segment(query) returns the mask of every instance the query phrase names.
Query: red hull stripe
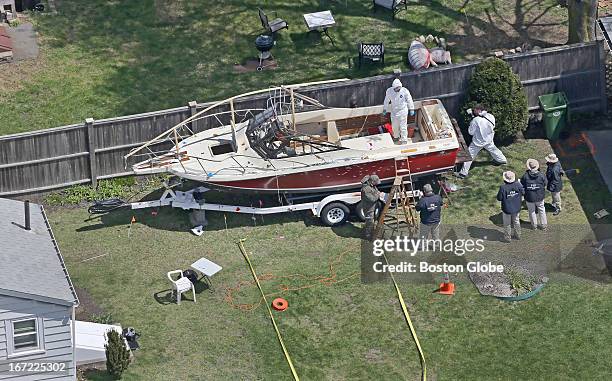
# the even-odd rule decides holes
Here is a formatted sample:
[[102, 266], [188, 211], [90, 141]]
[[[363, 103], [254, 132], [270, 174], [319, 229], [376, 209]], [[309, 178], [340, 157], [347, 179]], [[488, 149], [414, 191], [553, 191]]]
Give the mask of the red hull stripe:
[[[213, 181], [215, 180], [205, 182], [218, 187], [268, 192], [285, 191], [300, 191], [338, 189], [354, 187], [360, 183], [361, 179], [367, 175], [376, 174], [383, 180], [395, 178], [395, 168], [394, 159], [388, 159], [379, 161], [346, 166], [262, 178], [228, 181]], [[449, 151], [409, 157], [412, 175], [416, 176], [420, 174], [431, 173], [454, 168], [457, 151]], [[408, 169], [404, 161], [398, 161], [398, 169]]]

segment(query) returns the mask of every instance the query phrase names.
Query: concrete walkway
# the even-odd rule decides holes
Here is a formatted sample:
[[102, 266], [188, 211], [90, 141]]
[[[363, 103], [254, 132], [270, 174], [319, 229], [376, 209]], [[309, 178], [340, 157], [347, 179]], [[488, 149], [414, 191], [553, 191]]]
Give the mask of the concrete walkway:
[[594, 148], [594, 152], [593, 156], [596, 163], [603, 178], [609, 189], [610, 193], [612, 193], [612, 130], [599, 130], [597, 131], [591, 131], [587, 132], [587, 135]]
[[39, 49], [37, 41], [36, 33], [31, 23], [24, 23], [12, 28], [5, 28], [11, 38], [13, 49], [13, 60], [19, 60], [36, 59], [39, 54]]

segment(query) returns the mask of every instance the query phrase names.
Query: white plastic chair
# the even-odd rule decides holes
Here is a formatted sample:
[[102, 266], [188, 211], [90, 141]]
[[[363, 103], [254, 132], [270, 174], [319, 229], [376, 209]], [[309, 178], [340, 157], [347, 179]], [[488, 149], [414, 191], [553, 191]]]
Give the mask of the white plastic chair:
[[[167, 273], [168, 279], [172, 282], [173, 286], [174, 292], [176, 292], [176, 296], [177, 304], [180, 304], [182, 292], [183, 293], [191, 290], [193, 294], [193, 299], [195, 303], [196, 301], [195, 288], [189, 279], [183, 276], [182, 270], [174, 270], [176, 271], [171, 271]], [[181, 278], [174, 280], [172, 276], [180, 273]]]

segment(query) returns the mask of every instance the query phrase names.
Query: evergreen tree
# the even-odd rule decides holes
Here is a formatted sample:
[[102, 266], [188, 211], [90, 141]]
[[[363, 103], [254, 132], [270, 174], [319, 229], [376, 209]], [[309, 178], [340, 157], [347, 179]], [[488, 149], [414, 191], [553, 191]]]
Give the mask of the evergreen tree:
[[471, 78], [466, 101], [461, 110], [461, 117], [463, 126], [466, 130], [472, 118], [465, 111], [479, 103], [484, 104], [487, 109], [496, 118], [495, 141], [500, 142], [509, 142], [520, 132], [527, 128], [529, 117], [527, 97], [519, 78], [505, 61], [497, 58], [489, 58], [478, 64]]
[[120, 379], [124, 370], [128, 367], [130, 360], [130, 354], [122, 337], [116, 330], [109, 330], [106, 335], [107, 337], [107, 344], [105, 345], [106, 357], [106, 364], [107, 370], [114, 378]]

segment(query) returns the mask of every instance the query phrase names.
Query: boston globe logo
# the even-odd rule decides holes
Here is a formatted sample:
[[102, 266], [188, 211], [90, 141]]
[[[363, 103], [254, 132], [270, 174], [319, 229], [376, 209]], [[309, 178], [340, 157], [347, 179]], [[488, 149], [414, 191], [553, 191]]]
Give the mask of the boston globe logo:
[[496, 272], [500, 273], [504, 271], [503, 265], [486, 262], [473, 261], [466, 264], [433, 264], [426, 261], [415, 262], [401, 261], [396, 264], [390, 264], [385, 260], [381, 260], [383, 256], [403, 254], [413, 257], [418, 253], [451, 253], [459, 257], [472, 252], [482, 253], [485, 249], [483, 239], [444, 239], [415, 239], [398, 236], [393, 239], [377, 239], [372, 242], [372, 255], [380, 259], [372, 262], [372, 270], [377, 273], [391, 272], [396, 273], [445, 273], [472, 272], [487, 273]]

